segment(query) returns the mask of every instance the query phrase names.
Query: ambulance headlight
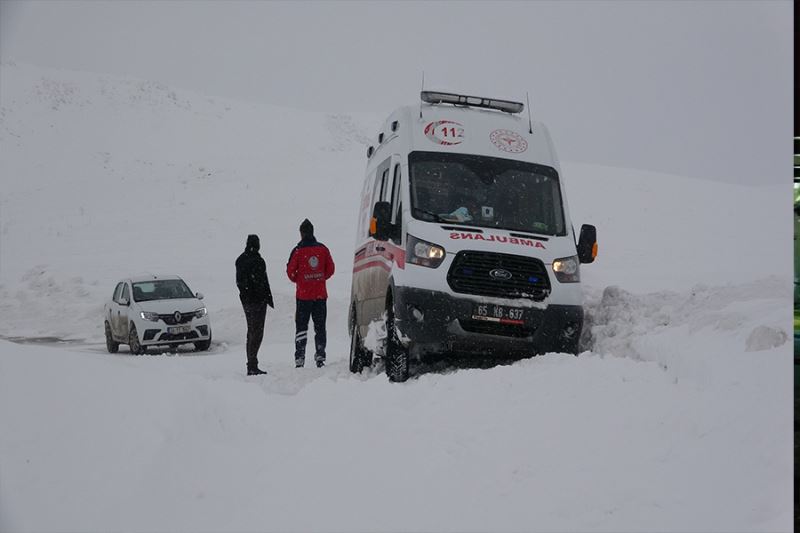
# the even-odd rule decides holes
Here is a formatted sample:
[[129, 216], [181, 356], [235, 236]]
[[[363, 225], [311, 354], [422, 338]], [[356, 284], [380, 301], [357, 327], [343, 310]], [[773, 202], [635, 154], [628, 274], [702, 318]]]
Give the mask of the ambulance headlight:
[[563, 283], [580, 282], [579, 262], [577, 256], [569, 256], [571, 257], [562, 258], [554, 260], [552, 266], [553, 270], [558, 281]]
[[446, 253], [443, 247], [437, 245], [417, 238], [408, 234], [407, 251], [407, 261], [413, 264], [434, 268], [438, 267], [444, 260]]

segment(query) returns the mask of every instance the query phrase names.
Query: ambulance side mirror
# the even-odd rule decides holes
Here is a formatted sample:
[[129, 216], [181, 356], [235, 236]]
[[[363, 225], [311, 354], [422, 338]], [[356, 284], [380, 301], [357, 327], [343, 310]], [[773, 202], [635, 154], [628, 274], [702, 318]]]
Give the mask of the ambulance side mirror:
[[593, 262], [597, 255], [598, 245], [597, 247], [596, 227], [592, 225], [584, 224], [581, 228], [579, 240], [577, 246], [578, 257], [580, 262], [585, 264]]
[[375, 204], [373, 211], [373, 215], [370, 224], [370, 236], [375, 238], [377, 240], [384, 241], [389, 238], [391, 230], [391, 206], [389, 202], [380, 201]]

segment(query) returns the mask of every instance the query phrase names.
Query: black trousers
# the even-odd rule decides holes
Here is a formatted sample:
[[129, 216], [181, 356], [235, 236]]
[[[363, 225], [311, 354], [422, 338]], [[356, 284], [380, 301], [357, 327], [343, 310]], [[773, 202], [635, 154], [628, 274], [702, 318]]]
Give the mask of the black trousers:
[[267, 306], [266, 302], [263, 303], [259, 302], [254, 303], [246, 302], [242, 302], [247, 322], [247, 339], [246, 343], [247, 365], [247, 369], [255, 369], [258, 365], [257, 354], [262, 342], [264, 329]]
[[303, 364], [305, 360], [305, 356], [308, 332], [309, 319], [313, 319], [315, 334], [315, 361], [325, 361], [326, 357], [325, 349], [326, 347], [326, 320], [327, 308], [325, 299], [319, 300], [299, 300], [298, 298], [295, 318], [296, 322], [296, 334], [295, 343], [296, 347], [295, 356], [295, 363]]

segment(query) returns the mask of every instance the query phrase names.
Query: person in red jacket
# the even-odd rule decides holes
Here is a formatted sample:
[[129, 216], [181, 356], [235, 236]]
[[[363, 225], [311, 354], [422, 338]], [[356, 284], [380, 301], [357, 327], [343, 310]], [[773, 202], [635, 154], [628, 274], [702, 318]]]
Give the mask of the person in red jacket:
[[315, 360], [318, 368], [324, 366], [326, 355], [326, 303], [327, 299], [326, 282], [334, 274], [335, 266], [327, 246], [315, 240], [313, 224], [306, 218], [300, 226], [301, 240], [291, 252], [287, 266], [287, 274], [290, 280], [296, 284], [296, 312], [295, 363], [297, 368], [304, 367], [309, 319], [313, 319], [315, 334]]

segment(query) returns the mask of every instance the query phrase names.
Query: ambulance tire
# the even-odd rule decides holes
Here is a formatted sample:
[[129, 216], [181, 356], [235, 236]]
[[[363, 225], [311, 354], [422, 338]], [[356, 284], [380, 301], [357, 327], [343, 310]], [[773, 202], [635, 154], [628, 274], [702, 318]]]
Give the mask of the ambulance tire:
[[385, 366], [387, 375], [390, 381], [395, 382], [405, 382], [409, 377], [409, 362], [408, 351], [401, 343], [398, 337], [394, 322], [394, 308], [392, 300], [389, 299], [387, 307], [386, 329]]
[[349, 366], [351, 373], [361, 373], [365, 365], [366, 351], [363, 345], [355, 318], [353, 318], [350, 333], [351, 341], [350, 345]]

